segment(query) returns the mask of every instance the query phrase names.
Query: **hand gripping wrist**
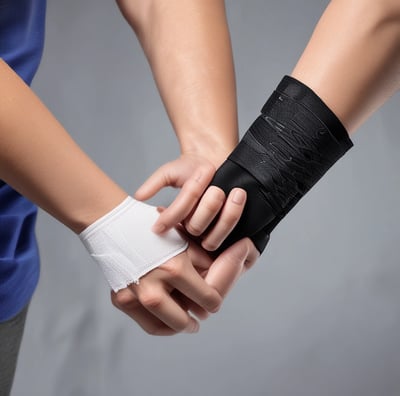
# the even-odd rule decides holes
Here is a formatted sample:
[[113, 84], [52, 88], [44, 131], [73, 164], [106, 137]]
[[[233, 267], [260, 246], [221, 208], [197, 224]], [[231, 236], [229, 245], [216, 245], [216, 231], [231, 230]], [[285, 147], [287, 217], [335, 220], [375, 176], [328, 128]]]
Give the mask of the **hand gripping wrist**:
[[100, 266], [111, 288], [116, 292], [132, 283], [138, 283], [140, 277], [187, 249], [187, 242], [173, 229], [160, 236], [153, 233], [150, 229], [159, 216], [155, 207], [135, 200], [131, 197], [127, 197], [121, 204], [86, 228], [79, 236], [82, 242], [92, 257]]
[[285, 76], [264, 106], [260, 115], [252, 125], [236, 148], [218, 170], [211, 184], [222, 188], [227, 195], [234, 186], [244, 188], [247, 192], [247, 202], [240, 221], [223, 244], [224, 249], [236, 241], [244, 237], [250, 237], [261, 253], [268, 242], [270, 233], [280, 221], [311, 188], [346, 151], [352, 147], [352, 143], [344, 127], [336, 116], [311, 89], [293, 78]]

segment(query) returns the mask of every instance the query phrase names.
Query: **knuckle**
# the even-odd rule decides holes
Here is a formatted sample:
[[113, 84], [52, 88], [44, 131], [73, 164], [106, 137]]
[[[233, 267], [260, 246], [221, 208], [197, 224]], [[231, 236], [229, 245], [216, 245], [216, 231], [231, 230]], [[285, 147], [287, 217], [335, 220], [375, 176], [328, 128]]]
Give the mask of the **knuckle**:
[[197, 236], [201, 235], [202, 231], [203, 233], [203, 228], [199, 225], [191, 221], [185, 225], [186, 230], [192, 235]]
[[240, 209], [241, 208], [232, 208], [224, 214], [223, 219], [224, 220], [227, 222], [231, 223], [240, 219], [242, 212]]
[[188, 182], [185, 186], [185, 193], [189, 198], [191, 200], [197, 200], [201, 197], [203, 190], [202, 186], [200, 185], [195, 181], [191, 181], [190, 183]]
[[240, 213], [224, 213], [226, 214], [222, 215], [218, 222], [219, 222], [221, 228], [226, 229], [224, 228], [229, 228], [231, 227], [239, 221], [240, 217]]
[[203, 164], [202, 165], [201, 167], [204, 172], [213, 173], [214, 173], [216, 169], [211, 163], [208, 162]]
[[159, 268], [166, 272], [170, 278], [181, 278], [183, 275], [185, 268], [185, 266], [183, 260], [175, 259], [173, 259], [168, 262], [163, 264]]
[[202, 166], [202, 169], [208, 180], [209, 181], [211, 180], [214, 175], [216, 171], [216, 168], [211, 163], [207, 163]]
[[113, 305], [118, 308], [124, 308], [131, 307], [133, 303], [134, 304], [136, 300], [135, 296], [131, 293], [126, 291], [120, 291], [120, 292], [112, 294], [111, 300]]
[[157, 309], [161, 306], [163, 301], [163, 297], [162, 294], [155, 291], [147, 291], [142, 293], [139, 296], [139, 300], [140, 302], [145, 308], [150, 309]]
[[224, 197], [217, 196], [212, 194], [209, 194], [201, 201], [200, 205], [202, 206], [209, 212], [215, 213], [219, 211], [224, 201]]
[[214, 313], [218, 311], [219, 310], [222, 303], [222, 298], [218, 293], [217, 291], [211, 289], [205, 293], [204, 299], [205, 307], [206, 308], [208, 312]]

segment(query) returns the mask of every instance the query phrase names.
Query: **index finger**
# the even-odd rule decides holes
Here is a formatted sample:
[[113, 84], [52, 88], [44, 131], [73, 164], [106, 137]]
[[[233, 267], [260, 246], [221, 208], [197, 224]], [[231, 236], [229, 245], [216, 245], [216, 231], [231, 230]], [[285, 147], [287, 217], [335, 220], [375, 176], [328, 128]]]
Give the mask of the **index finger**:
[[220, 307], [222, 300], [218, 291], [208, 284], [206, 282], [194, 268], [187, 255], [178, 255], [166, 263], [162, 264], [159, 268], [167, 273], [167, 282], [195, 303], [208, 312], [216, 312]]
[[212, 179], [212, 172], [198, 171], [184, 183], [181, 190], [175, 199], [160, 215], [158, 219], [151, 229], [156, 233], [162, 233], [173, 227], [185, 219], [192, 211], [195, 207]]

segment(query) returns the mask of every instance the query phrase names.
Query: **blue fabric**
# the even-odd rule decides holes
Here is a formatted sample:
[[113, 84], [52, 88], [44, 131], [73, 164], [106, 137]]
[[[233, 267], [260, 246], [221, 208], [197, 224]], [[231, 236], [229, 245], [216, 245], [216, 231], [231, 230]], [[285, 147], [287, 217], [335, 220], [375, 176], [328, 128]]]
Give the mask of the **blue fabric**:
[[[37, 212], [35, 205], [19, 194], [4, 182], [0, 181], [0, 322], [10, 319], [22, 310], [29, 301], [36, 287], [39, 276], [39, 256], [34, 231]], [[0, 56], [26, 83], [30, 84], [39, 65], [43, 49], [44, 39], [46, 0], [0, 0]]]

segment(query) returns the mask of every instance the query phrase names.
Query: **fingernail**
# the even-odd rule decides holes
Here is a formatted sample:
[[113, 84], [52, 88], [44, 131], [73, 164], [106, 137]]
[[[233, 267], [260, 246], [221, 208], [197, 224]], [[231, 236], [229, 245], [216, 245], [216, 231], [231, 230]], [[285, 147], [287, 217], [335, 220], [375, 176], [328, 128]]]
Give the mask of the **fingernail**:
[[166, 226], [163, 224], [155, 224], [152, 228], [153, 232], [158, 233], [156, 234], [162, 233], [166, 230]]
[[192, 326], [191, 327], [189, 332], [192, 333], [198, 333], [199, 331], [199, 329], [200, 327], [198, 322], [194, 322]]
[[239, 189], [235, 191], [233, 195], [232, 202], [236, 204], [241, 205], [245, 202], [246, 197], [246, 193], [242, 190]]
[[203, 240], [202, 244], [201, 244], [204, 249], [210, 252], [212, 252], [216, 250], [219, 246], [220, 245], [211, 244], [208, 242], [204, 242]]

